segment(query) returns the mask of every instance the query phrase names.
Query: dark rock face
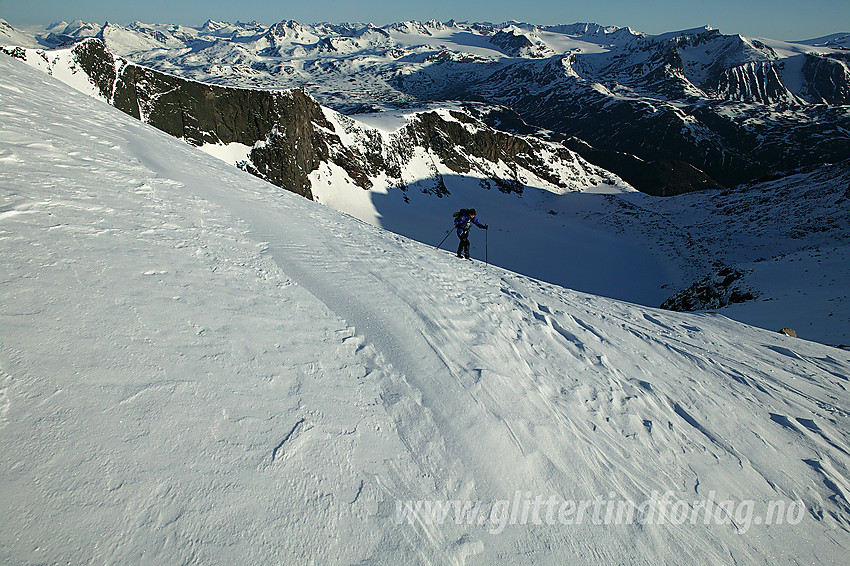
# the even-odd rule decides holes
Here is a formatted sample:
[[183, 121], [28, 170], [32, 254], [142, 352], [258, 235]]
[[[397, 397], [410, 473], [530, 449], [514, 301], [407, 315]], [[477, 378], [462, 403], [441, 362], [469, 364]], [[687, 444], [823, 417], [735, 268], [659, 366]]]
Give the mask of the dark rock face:
[[[465, 174], [477, 167], [466, 156], [476, 157], [495, 163], [501, 159], [507, 163], [517, 163], [531, 170], [537, 169], [541, 174], [541, 178], [552, 181], [552, 177], [536, 161], [532, 144], [528, 140], [490, 129], [470, 131], [460, 122], [446, 121], [433, 111], [420, 115], [416, 121], [407, 127], [407, 134], [415, 145], [431, 148], [450, 169], [456, 173]], [[453, 116], [469, 123], [477, 123], [464, 114], [455, 112]], [[464, 149], [463, 153], [456, 151], [457, 145]], [[564, 148], [564, 160], [569, 159]]]
[[108, 100], [119, 109], [193, 145], [235, 142], [250, 146], [261, 140], [267, 142], [251, 151], [251, 164], [245, 166], [250, 172], [290, 191], [312, 198], [308, 176], [328, 156], [327, 143], [333, 136], [315, 126], [331, 128], [318, 104], [299, 90], [282, 93], [255, 90], [227, 88], [190, 81], [124, 62], [119, 62], [117, 73], [114, 57], [98, 41], [87, 41], [77, 45], [74, 50], [78, 62]]
[[850, 80], [844, 68], [839, 59], [843, 60], [845, 64], [850, 62], [850, 55], [825, 57], [807, 54], [803, 69], [803, 73], [806, 80], [810, 96], [818, 102], [831, 105], [850, 105]]
[[721, 184], [702, 171], [686, 161], [660, 157], [654, 160], [647, 161], [625, 151], [606, 150], [595, 147], [584, 140], [535, 127], [526, 123], [518, 113], [512, 109], [501, 106], [479, 104], [471, 107], [471, 111], [484, 122], [495, 128], [558, 142], [573, 151], [592, 164], [614, 173], [642, 192], [655, 196], [669, 196], [707, 189], [724, 188]]
[[500, 30], [489, 39], [490, 43], [504, 53], [511, 56], [518, 57], [527, 56], [525, 57], [542, 58], [553, 53], [543, 45], [536, 44], [529, 39], [526, 35], [513, 31]]
[[661, 159], [654, 161], [645, 161], [633, 155], [621, 152], [598, 150], [579, 140], [573, 138], [566, 141], [565, 145], [593, 164], [615, 173], [633, 186], [645, 193], [655, 196], [670, 196], [708, 189], [718, 189], [723, 187], [706, 174], [687, 162], [667, 159]]
[[[355, 130], [351, 133], [360, 139], [357, 147], [331, 146], [330, 159], [344, 168], [350, 177], [362, 188], [371, 188], [370, 178], [384, 173], [399, 187], [404, 187], [403, 170], [413, 157], [417, 148], [425, 148], [435, 160], [459, 175], [473, 174], [484, 177], [481, 185], [487, 189], [493, 186], [505, 193], [522, 193], [524, 186], [521, 168], [558, 187], [567, 188], [562, 177], [566, 169], [580, 176], [586, 174], [589, 165], [578, 160], [575, 154], [559, 143], [548, 143], [531, 137], [525, 138], [492, 129], [468, 111], [451, 110], [447, 118], [434, 111], [420, 113], [405, 126], [390, 136], [389, 142], [383, 141], [377, 132], [368, 130]], [[441, 175], [434, 169], [434, 186], [426, 191], [439, 196], [449, 194]], [[496, 172], [498, 162], [506, 163], [513, 172], [509, 175]]]
[[775, 64], [767, 62], [756, 62], [721, 70], [706, 86], [714, 92], [723, 97], [730, 100], [753, 101], [766, 104], [787, 100], [791, 96], [779, 77], [779, 73]]

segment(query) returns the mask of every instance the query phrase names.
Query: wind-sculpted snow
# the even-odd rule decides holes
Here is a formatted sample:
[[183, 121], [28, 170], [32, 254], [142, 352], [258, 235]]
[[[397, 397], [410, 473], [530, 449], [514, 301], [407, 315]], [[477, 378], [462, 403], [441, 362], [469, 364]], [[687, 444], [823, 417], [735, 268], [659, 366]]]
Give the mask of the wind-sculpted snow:
[[[0, 525], [0, 560], [4, 563], [270, 563], [565, 564], [839, 564], [850, 549], [850, 514], [847, 501], [850, 355], [843, 351], [739, 324], [719, 316], [670, 313], [584, 294], [448, 254], [372, 226], [264, 183], [5, 56], [0, 59], [0, 233], [4, 279], [0, 291], [0, 488], [4, 509]], [[667, 521], [642, 514], [633, 522], [593, 512], [594, 502], [667, 501]], [[487, 512], [468, 521], [406, 513], [416, 502], [482, 501]], [[584, 521], [539, 504], [550, 500], [590, 502]], [[790, 511], [779, 525], [764, 510], [777, 501]], [[701, 514], [708, 501], [731, 503]]]

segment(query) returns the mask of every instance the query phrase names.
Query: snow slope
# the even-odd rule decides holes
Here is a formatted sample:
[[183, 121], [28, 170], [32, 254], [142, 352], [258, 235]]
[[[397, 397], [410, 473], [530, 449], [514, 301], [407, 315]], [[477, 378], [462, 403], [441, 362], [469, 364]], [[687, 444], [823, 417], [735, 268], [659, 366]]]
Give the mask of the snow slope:
[[27, 47], [34, 48], [40, 46], [33, 33], [30, 33], [17, 29], [9, 24], [5, 19], [0, 18], [0, 43], [7, 45], [17, 45], [23, 47]]
[[671, 229], [691, 241], [691, 257], [709, 259], [716, 265], [732, 266], [746, 273], [743, 279], [744, 287], [756, 294], [756, 300], [724, 307], [719, 311], [726, 316], [768, 329], [794, 328], [799, 336], [833, 345], [850, 343], [850, 306], [847, 293], [850, 284], [850, 160], [803, 173], [725, 191], [709, 191], [663, 199], [646, 198], [642, 195], [627, 195], [625, 199], [636, 205], [634, 216], [651, 216], [652, 220], [641, 224], [649, 246], [652, 238], [663, 242], [662, 234]]
[[[408, 156], [398, 149], [412, 144], [410, 126], [429, 112], [474, 134], [482, 132], [483, 124], [460, 120], [471, 107], [447, 102], [417, 108], [345, 116], [324, 107], [325, 125], [349, 152], [400, 164], [395, 173], [368, 168], [367, 182], [344, 171], [339, 160], [325, 162], [306, 179], [316, 200], [368, 222], [425, 243], [436, 244], [451, 227], [451, 213], [462, 207], [476, 206], [493, 230], [473, 235], [473, 255], [513, 271], [582, 291], [651, 306], [660, 305], [672, 295], [728, 267], [748, 274], [738, 287], [758, 298], [743, 305], [721, 307], [727, 316], [768, 329], [795, 328], [801, 337], [835, 345], [849, 343], [850, 311], [846, 290], [850, 284], [850, 271], [845, 260], [850, 250], [850, 202], [846, 188], [850, 178], [850, 161], [824, 166], [811, 172], [727, 191], [705, 191], [661, 199], [636, 193], [621, 180], [557, 145], [523, 137], [534, 144], [535, 172], [517, 164], [477, 158], [469, 154], [469, 142], [456, 139], [450, 155], [469, 158], [470, 170], [463, 174], [443, 161], [444, 154], [430, 152], [422, 141]], [[17, 56], [84, 93], [102, 96], [67, 48], [52, 51], [30, 50]], [[203, 150], [232, 164], [251, 160], [251, 146], [235, 143], [200, 146]], [[516, 179], [521, 189], [504, 194], [494, 186], [495, 179]], [[446, 249], [456, 245], [456, 238], [447, 233]], [[288, 33], [304, 34], [303, 28], [286, 28]], [[722, 305], [711, 304], [701, 308], [716, 310]]]
[[[848, 380], [850, 355], [843, 351], [745, 326], [719, 316], [669, 313], [579, 293], [475, 262], [464, 261], [268, 185], [13, 60], [0, 57], [0, 235], [4, 276], [0, 288], [0, 563], [165, 563], [678, 564], [839, 564], [850, 549]], [[752, 501], [756, 514], [719, 512], [716, 520], [565, 524], [518, 518], [498, 528], [486, 521], [396, 520], [399, 503], [412, 500], [475, 500], [491, 504], [512, 499], [647, 500], [665, 491], [689, 513], [707, 500]], [[798, 524], [758, 524], [769, 501], [805, 504]]]

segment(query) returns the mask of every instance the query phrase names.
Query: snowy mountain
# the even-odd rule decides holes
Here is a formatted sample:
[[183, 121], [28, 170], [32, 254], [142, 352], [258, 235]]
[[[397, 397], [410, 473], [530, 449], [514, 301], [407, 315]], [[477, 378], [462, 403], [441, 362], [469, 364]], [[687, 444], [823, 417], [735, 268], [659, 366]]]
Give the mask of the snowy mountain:
[[[844, 290], [850, 283], [847, 266], [850, 206], [846, 192], [850, 162], [730, 191], [707, 191], [665, 200], [638, 194], [615, 175], [590, 163], [569, 148], [588, 154], [587, 147], [528, 126], [506, 108], [478, 103], [441, 103], [418, 108], [347, 116], [321, 106], [300, 91], [278, 92], [217, 86], [179, 78], [130, 63], [107, 52], [100, 41], [89, 39], [59, 50], [46, 51], [6, 48], [6, 52], [171, 134], [283, 188], [311, 198], [370, 223], [426, 243], [437, 244], [448, 229], [452, 211], [478, 202], [495, 231], [472, 253], [499, 266], [574, 289], [653, 306], [663, 305], [679, 310], [718, 310], [741, 321], [771, 329], [796, 328], [803, 337], [834, 345], [849, 343], [850, 309]], [[673, 187], [678, 182], [693, 183], [698, 175], [667, 164], [648, 163], [618, 154], [611, 166], [610, 155], [593, 149], [590, 160], [637, 174], [647, 169]], [[279, 35], [305, 37], [305, 29], [290, 22], [275, 29]], [[524, 135], [508, 134], [505, 129], [527, 131]], [[705, 177], [706, 188], [717, 187]]]
[[110, 54], [99, 40], [86, 40], [70, 48], [48, 52], [7, 47], [5, 52], [64, 80], [79, 90], [100, 97], [125, 112], [179, 138], [214, 153], [226, 153], [235, 164], [293, 192], [312, 198], [310, 175], [323, 164], [342, 170], [361, 189], [398, 187], [406, 191], [408, 186], [428, 178], [439, 196], [446, 192], [443, 174], [471, 175], [506, 192], [521, 192], [526, 184], [558, 193], [618, 181], [606, 171], [591, 165], [562, 145], [527, 136], [523, 137], [496, 131], [471, 115], [462, 105], [443, 105], [406, 112], [400, 123], [388, 131], [367, 124], [322, 107], [298, 89], [287, 92], [222, 87], [186, 80], [133, 64]]
[[850, 49], [850, 33], [839, 33], [819, 38], [801, 41], [797, 43], [819, 47], [828, 47], [845, 50]]
[[[9, 57], [0, 57], [0, 232], [4, 278], [0, 291], [0, 492], [3, 502], [0, 559], [3, 563], [245, 563], [664, 564], [840, 564], [850, 548], [848, 354], [841, 350], [746, 326], [717, 315], [671, 313], [576, 292], [478, 262], [466, 262], [270, 185]], [[811, 182], [841, 178], [828, 169]], [[570, 191], [564, 202], [594, 196]]]
[[37, 39], [30, 34], [17, 29], [0, 17], [0, 45], [12, 45], [26, 47], [38, 47], [39, 43]]
[[732, 186], [773, 174], [848, 159], [850, 149], [850, 72], [844, 34], [796, 43], [731, 35], [706, 27], [651, 36], [630, 29], [587, 24], [540, 26], [523, 23], [481, 24], [408, 21], [379, 28], [366, 24], [302, 24], [289, 20], [271, 26], [209, 22], [198, 29], [172, 25], [58, 24], [33, 38], [51, 48], [89, 37], [99, 37], [111, 52], [153, 69], [219, 85], [271, 89], [303, 88], [324, 105], [348, 114], [379, 108], [397, 108], [444, 100], [483, 101], [509, 107], [530, 125], [581, 139], [597, 150], [582, 154], [616, 173], [642, 191], [669, 195], [662, 175], [650, 175], [651, 167], [639, 172], [606, 152], [626, 153], [644, 161], [689, 165], [697, 171], [693, 183], [679, 183], [676, 192], [702, 188], [705, 174], [721, 185]]

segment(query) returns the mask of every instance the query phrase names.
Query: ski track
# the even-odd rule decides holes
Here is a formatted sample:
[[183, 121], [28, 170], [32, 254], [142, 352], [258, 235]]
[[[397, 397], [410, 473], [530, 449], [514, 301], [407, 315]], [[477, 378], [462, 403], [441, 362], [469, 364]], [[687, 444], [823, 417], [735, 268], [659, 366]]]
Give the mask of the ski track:
[[[0, 236], [4, 249], [2, 381], [0, 385], [4, 518], [0, 562], [270, 563], [291, 562], [618, 564], [774, 564], [777, 553], [794, 562], [834, 563], [850, 549], [847, 353], [740, 325], [718, 316], [666, 313], [567, 290], [424, 246], [270, 187], [5, 59], [0, 59], [3, 81], [18, 81], [0, 97], [4, 173]], [[809, 512], [800, 529], [776, 527], [737, 535], [735, 525], [510, 525], [497, 537], [481, 525], [393, 524], [396, 499], [504, 500], [518, 492], [583, 500], [612, 495], [639, 501], [667, 489], [688, 500], [716, 491], [719, 499], [803, 499]], [[79, 114], [54, 109], [44, 92], [68, 99]]]
[[[469, 455], [461, 463], [442, 462], [445, 471], [463, 466], [475, 479], [476, 498], [493, 500], [495, 492], [506, 498], [511, 486], [523, 485], [523, 461], [528, 461], [528, 470], [547, 469], [552, 481], [535, 482], [532, 487], [544, 493], [571, 484], [587, 469], [601, 462], [627, 478], [611, 484], [588, 486], [587, 493], [648, 493], [665, 485], [651, 481], [642, 470], [628, 463], [629, 454], [622, 446], [623, 438], [636, 440], [653, 451], [682, 442], [727, 462], [728, 467], [748, 470], [749, 474], [777, 491], [770, 463], [750, 462], [719, 433], [690, 414], [675, 400], [682, 392], [648, 399], [606, 356], [604, 334], [591, 329], [606, 326], [591, 309], [584, 314], [593, 321], [568, 325], [565, 313], [528, 297], [553, 287], [476, 263], [455, 262], [450, 255], [408, 244], [414, 263], [396, 263], [388, 248], [378, 247], [365, 256], [361, 247], [339, 230], [336, 219], [317, 209], [302, 227], [290, 222], [285, 234], [300, 242], [311, 236], [313, 246], [269, 243], [269, 253], [281, 267], [391, 359], [399, 376], [419, 397], [440, 436], [453, 453]], [[697, 375], [709, 373], [719, 360], [716, 352], [704, 351], [698, 340], [682, 342], [677, 336], [701, 334], [699, 326], [661, 320], [667, 315], [626, 312], [616, 324], [636, 337], [635, 353], [649, 343], [683, 359]], [[571, 450], [557, 449], [564, 439], [581, 434], [571, 419], [576, 407], [558, 402], [572, 388], [590, 414], [599, 414], [599, 424], [616, 423], [604, 449], [591, 449], [586, 457], [576, 460]], [[520, 531], [514, 544], [523, 547], [544, 546], [592, 561], [605, 545], [590, 534], [581, 542], [554, 539], [532, 540]], [[554, 358], [567, 355], [595, 377], [595, 387], [552, 374], [550, 368], [536, 368], [526, 360]], [[716, 485], [689, 466], [687, 477], [681, 478], [683, 464], [671, 457], [667, 485], [679, 485], [698, 493], [700, 484]], [[267, 218], [257, 219], [256, 206], [236, 212], [254, 220], [248, 225], [261, 226], [254, 235], [263, 241], [270, 240], [273, 223]], [[500, 469], [498, 474], [476, 465], [498, 452], [506, 461], [521, 463], [516, 470]], [[684, 379], [685, 402], [692, 407], [698, 396], [689, 390], [711, 394], [705, 379]], [[523, 408], [507, 407], [496, 392], [511, 386]], [[652, 421], [666, 419], [668, 431], [680, 432], [671, 439], [652, 435]], [[544, 429], [555, 425], [551, 438], [541, 440], [530, 415], [540, 415]], [[783, 384], [775, 384], [774, 400], [793, 392], [806, 399], [814, 399]], [[823, 474], [827, 486], [843, 497], [843, 492], [822, 468], [808, 464]], [[698, 544], [698, 539], [685, 531], [676, 533], [678, 543]], [[481, 327], [500, 329], [490, 341], [473, 329]], [[441, 490], [450, 499], [457, 479]], [[500, 274], [498, 291], [492, 287], [492, 271]], [[514, 368], [509, 376], [495, 372], [493, 367]], [[765, 397], [749, 396], [754, 407], [763, 404]], [[599, 444], [599, 438], [583, 437], [588, 445]], [[413, 454], [424, 449], [404, 441]], [[720, 564], [726, 559], [722, 554], [709, 553]], [[401, 246], [404, 240], [388, 234], [388, 238]], [[752, 367], [731, 370], [752, 374]], [[834, 517], [840, 524], [846, 520], [839, 514]], [[604, 301], [585, 296], [586, 302]], [[712, 412], [723, 410], [718, 401]], [[499, 347], [513, 343], [507, 352]], [[416, 287], [417, 294], [403, 292]], [[642, 318], [648, 325], [634, 324]]]

